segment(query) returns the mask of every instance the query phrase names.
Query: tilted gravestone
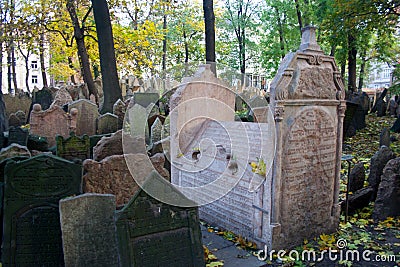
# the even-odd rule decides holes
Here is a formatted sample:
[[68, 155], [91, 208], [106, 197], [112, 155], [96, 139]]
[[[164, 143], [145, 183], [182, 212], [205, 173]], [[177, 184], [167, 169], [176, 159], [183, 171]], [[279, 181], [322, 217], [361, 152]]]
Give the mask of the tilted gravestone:
[[[117, 232], [122, 266], [161, 266], [166, 267], [171, 266], [205, 266], [204, 259], [197, 207], [186, 208], [169, 205], [159, 201], [146, 193], [147, 188], [154, 186], [159, 186], [160, 193], [167, 194], [171, 197], [182, 203], [187, 205], [190, 201], [160, 176], [156, 172], [152, 172], [144, 184], [144, 189], [139, 189], [134, 195], [128, 204], [122, 210], [117, 213]], [[157, 179], [160, 183], [153, 183]]]
[[119, 267], [119, 257], [116, 233], [115, 216], [115, 196], [111, 195], [93, 194], [85, 194], [60, 200], [60, 215], [62, 235], [65, 266], [84, 267], [92, 266], [101, 267]]
[[122, 129], [123, 125], [124, 118], [125, 116], [126, 108], [127, 108], [124, 102], [120, 99], [118, 99], [113, 106], [113, 114], [117, 116], [118, 118], [118, 129]]
[[69, 92], [64, 88], [60, 88], [56, 93], [53, 101], [51, 105], [52, 106], [57, 105], [61, 107], [73, 101], [71, 96]]
[[78, 159], [83, 161], [84, 160], [90, 158], [90, 141], [88, 135], [84, 135], [79, 137], [73, 133], [67, 138], [65, 140], [63, 136], [57, 136], [56, 139], [57, 144], [56, 147], [56, 155], [65, 159], [70, 160], [74, 160]]
[[23, 129], [19, 127], [10, 127], [9, 131], [8, 140], [8, 145], [15, 143], [23, 146], [27, 146], [28, 141], [29, 133], [27, 129]]
[[81, 135], [86, 134], [90, 136], [96, 134], [97, 125], [97, 118], [100, 116], [97, 105], [90, 101], [85, 99], [80, 99], [69, 104], [68, 109], [70, 112], [72, 108], [76, 108], [78, 110], [77, 125], [76, 132], [75, 130], [76, 135]]
[[60, 223], [59, 210], [59, 200], [65, 197], [81, 193], [81, 177], [82, 173], [81, 166], [51, 155], [40, 155], [23, 161], [16, 162], [10, 161], [5, 168], [4, 209], [4, 236], [2, 245], [3, 251], [3, 257], [2, 262], [4, 266], [64, 266]]
[[116, 132], [118, 129], [118, 117], [115, 115], [110, 113], [106, 113], [98, 117], [97, 124], [97, 133], [98, 135], [112, 133]]
[[31, 113], [30, 120], [30, 133], [40, 136], [46, 137], [50, 148], [56, 144], [55, 136], [60, 135], [65, 137], [69, 137], [70, 132], [75, 132], [77, 128], [77, 119], [78, 111], [75, 109], [71, 109], [70, 113], [66, 113], [62, 108], [56, 105], [44, 111], [42, 110], [40, 105], [35, 104]]
[[135, 104], [138, 104], [145, 108], [152, 103], [156, 103], [158, 101], [159, 97], [158, 93], [141, 93], [135, 92], [132, 97], [129, 104], [129, 107], [131, 107]]
[[35, 92], [34, 90], [33, 94], [32, 105], [36, 104], [40, 104], [43, 110], [47, 110], [51, 105], [54, 99], [53, 95], [50, 89], [48, 88], [42, 88], [44, 89]]
[[15, 113], [12, 113], [8, 118], [8, 123], [9, 127], [18, 127], [24, 124], [25, 124], [25, 122], [21, 122], [19, 118], [17, 117]]

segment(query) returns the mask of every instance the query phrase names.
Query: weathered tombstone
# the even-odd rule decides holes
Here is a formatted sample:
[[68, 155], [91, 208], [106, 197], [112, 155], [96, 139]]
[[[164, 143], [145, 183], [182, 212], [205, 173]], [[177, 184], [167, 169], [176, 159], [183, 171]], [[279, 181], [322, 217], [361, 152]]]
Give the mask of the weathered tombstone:
[[383, 98], [378, 98], [377, 102], [376, 103], [377, 117], [381, 117], [386, 115], [386, 111], [387, 107], [386, 103]]
[[183, 203], [191, 202], [155, 172], [152, 172], [144, 186], [145, 190], [139, 189], [134, 195], [128, 204], [122, 210], [117, 213], [117, 233], [119, 241], [119, 248], [122, 266], [161, 266], [165, 267], [186, 266], [205, 266], [204, 260], [197, 208], [186, 208], [169, 205], [162, 202], [154, 198], [146, 193], [146, 186], [153, 186], [153, 181], [156, 180], [163, 185], [160, 191], [170, 195], [174, 198]]
[[35, 135], [29, 135], [28, 139], [28, 143], [27, 145], [28, 149], [32, 150], [41, 151], [48, 151], [48, 142], [46, 137], [43, 137]]
[[59, 211], [59, 199], [81, 193], [81, 166], [54, 156], [40, 155], [27, 160], [17, 162], [11, 161], [5, 166], [4, 209], [4, 236], [2, 244], [3, 254], [2, 263], [6, 266], [64, 266], [61, 233]]
[[384, 220], [388, 217], [395, 217], [400, 215], [400, 164], [400, 158], [396, 158], [390, 160], [386, 165], [384, 169], [376, 199], [374, 207], [373, 218], [376, 220]]
[[25, 157], [30, 157], [31, 155], [30, 151], [28, 150], [26, 146], [19, 145], [19, 144], [14, 143], [0, 150], [0, 161], [1, 161], [8, 158], [24, 156]]
[[391, 140], [390, 139], [390, 134], [389, 129], [385, 127], [380, 134], [379, 146], [382, 147], [380, 146], [385, 146], [390, 147]]
[[150, 156], [150, 160], [153, 165], [153, 166], [158, 173], [164, 178], [168, 181], [170, 181], [170, 175], [168, 171], [164, 166], [165, 166], [165, 157], [163, 153], [157, 153], [151, 157]]
[[156, 103], [158, 101], [159, 97], [158, 93], [141, 93], [135, 92], [132, 97], [129, 104], [129, 107], [131, 107], [135, 104], [138, 104], [145, 108], [152, 103]]
[[24, 129], [20, 127], [10, 127], [9, 131], [8, 140], [8, 145], [15, 143], [23, 146], [27, 146], [28, 139], [29, 133], [27, 129]]
[[77, 136], [72, 132], [69, 137], [65, 139], [63, 136], [56, 136], [56, 155], [62, 158], [73, 161], [76, 160], [84, 160], [90, 158], [90, 142], [89, 135]]
[[157, 117], [153, 124], [151, 126], [151, 143], [153, 144], [161, 140], [162, 135], [163, 125], [160, 119]]
[[56, 93], [53, 101], [51, 105], [52, 106], [57, 105], [61, 107], [73, 101], [71, 96], [69, 92], [64, 88], [60, 88]]
[[115, 196], [111, 195], [91, 194], [85, 194], [60, 200], [60, 217], [62, 234], [64, 258], [65, 266], [84, 267], [92, 266], [101, 267], [119, 267], [119, 259], [115, 220]]
[[1, 149], [6, 146], [6, 138], [4, 134], [5, 133], [0, 131], [0, 149]]
[[125, 115], [126, 110], [126, 106], [124, 102], [120, 99], [118, 99], [113, 106], [113, 114], [117, 116], [118, 118], [118, 129], [122, 129]]
[[398, 133], [400, 132], [400, 118], [399, 116], [393, 124], [391, 128], [390, 127], [390, 131], [392, 131]]
[[373, 199], [371, 200], [375, 200], [379, 185], [381, 181], [381, 177], [383, 173], [384, 168], [388, 161], [395, 158], [395, 156], [393, 152], [388, 147], [384, 146], [382, 146], [374, 155], [371, 159], [370, 169], [370, 173], [368, 178], [369, 186], [371, 186], [374, 190]]
[[393, 99], [390, 99], [389, 104], [389, 115], [392, 117], [397, 117], [397, 115], [396, 111], [399, 106], [396, 100], [396, 99], [391, 98]]
[[41, 106], [39, 104], [35, 104], [31, 113], [30, 120], [30, 133], [40, 136], [46, 137], [50, 148], [56, 144], [55, 138], [58, 134], [65, 137], [69, 137], [70, 132], [75, 132], [77, 129], [77, 119], [78, 113], [77, 109], [70, 109], [69, 113], [64, 112], [62, 108], [56, 105], [46, 110], [41, 110]]
[[[144, 139], [132, 137], [130, 135], [124, 134], [124, 138], [122, 130], [120, 130], [110, 135], [106, 135], [101, 138], [96, 144], [93, 148], [93, 160], [100, 161], [105, 158], [109, 156], [126, 154], [141, 153], [145, 154], [146, 150], [145, 146]], [[124, 143], [124, 148], [122, 147]]]
[[26, 124], [27, 120], [25, 112], [21, 110], [18, 110], [15, 114], [18, 118], [20, 121], [22, 125]]
[[340, 72], [335, 63], [333, 57], [324, 55], [316, 41], [315, 28], [310, 26], [303, 28], [302, 41], [299, 50], [295, 53], [288, 54], [283, 61], [271, 85], [271, 99], [274, 110], [277, 130], [279, 134], [273, 170], [274, 174], [273, 202], [271, 211], [274, 215], [271, 220], [272, 242], [271, 247], [287, 248], [299, 244], [306, 238], [311, 238], [322, 233], [334, 232], [339, 224], [340, 206], [338, 197], [341, 163], [343, 120], [345, 114], [344, 87]]
[[355, 192], [358, 190], [363, 188], [365, 179], [365, 174], [364, 163], [360, 162], [354, 166], [350, 173], [349, 179], [350, 183], [349, 190], [351, 192]]
[[28, 95], [24, 94], [14, 96], [7, 94], [3, 94], [3, 99], [5, 104], [7, 117], [11, 114], [14, 113], [18, 112], [20, 110], [24, 112], [26, 114], [28, 114], [32, 103], [32, 100]]
[[104, 135], [94, 135], [89, 137], [90, 147], [90, 159], [93, 159], [93, 149], [97, 144], [103, 137], [109, 137], [113, 134], [106, 134]]
[[17, 117], [15, 113], [12, 113], [8, 118], [8, 123], [9, 127], [18, 127], [26, 123], [22, 122], [21, 121], [18, 117]]
[[[83, 163], [84, 172], [83, 181], [83, 189], [85, 193], [90, 193], [113, 194], [116, 196], [116, 205], [119, 207], [125, 205], [130, 199], [134, 193], [138, 190], [138, 186], [128, 168], [125, 160], [124, 155], [114, 155], [106, 158], [99, 162], [92, 160], [85, 160]], [[133, 161], [137, 163], [142, 169], [141, 171], [147, 174], [152, 171], [152, 166], [146, 155], [142, 154], [132, 154]]]
[[113, 114], [109, 113], [107, 113], [98, 117], [97, 124], [97, 134], [101, 135], [102, 134], [113, 133], [117, 131], [118, 129], [118, 122], [119, 120], [117, 116]]
[[355, 121], [354, 117], [359, 105], [359, 104], [350, 101], [346, 101], [346, 108], [344, 121], [343, 126], [343, 136], [346, 137], [351, 137], [355, 135], [357, 130], [355, 124], [354, 120]]
[[86, 134], [90, 136], [96, 134], [97, 126], [96, 127], [97, 119], [100, 114], [99, 114], [97, 105], [90, 101], [85, 99], [80, 99], [69, 104], [69, 110], [75, 107], [78, 111], [77, 124], [76, 132], [75, 130], [76, 135], [81, 135]]

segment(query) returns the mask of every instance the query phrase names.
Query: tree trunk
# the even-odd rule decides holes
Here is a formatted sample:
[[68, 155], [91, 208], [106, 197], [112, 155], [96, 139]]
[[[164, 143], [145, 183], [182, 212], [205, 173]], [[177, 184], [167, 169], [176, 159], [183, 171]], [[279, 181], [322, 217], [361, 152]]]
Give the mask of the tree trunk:
[[10, 47], [7, 47], [7, 79], [8, 91], [10, 95], [13, 93], [12, 84], [12, 67], [11, 69], [12, 61], [11, 52]]
[[356, 84], [356, 59], [357, 55], [356, 40], [352, 33], [349, 33], [348, 36], [348, 90], [352, 92], [353, 92], [357, 89]]
[[29, 75], [30, 71], [29, 66], [29, 54], [28, 52], [27, 56], [24, 56], [25, 66], [26, 73], [25, 78], [25, 85], [28, 92], [30, 93], [29, 82]]
[[285, 50], [284, 35], [282, 22], [280, 18], [279, 10], [277, 6], [274, 6], [275, 11], [277, 18], [278, 28], [280, 44], [281, 52], [281, 58], [283, 59], [285, 56]]
[[118, 76], [117, 72], [115, 54], [112, 30], [109, 11], [106, 0], [92, 0], [92, 3], [97, 33], [100, 58], [100, 65], [102, 76], [102, 80], [104, 97], [104, 101], [100, 111], [103, 114], [107, 112], [112, 112], [114, 103], [119, 99], [122, 99], [122, 93], [119, 84]]
[[[68, 60], [68, 64], [71, 69], [74, 69], [73, 66], [72, 56], [71, 58], [69, 55]], [[71, 82], [72, 84], [76, 84], [75, 77], [73, 73], [70, 77]]]
[[215, 60], [216, 62], [215, 45], [215, 17], [213, 7], [213, 0], [203, 0], [204, 21], [205, 23], [205, 35], [206, 57], [206, 62], [211, 64], [211, 69], [216, 76], [216, 67]]
[[302, 34], [302, 30], [303, 26], [301, 13], [299, 5], [298, 0], [294, 0], [295, 2], [296, 10], [298, 21], [300, 33], [300, 37]]
[[44, 52], [44, 43], [45, 39], [44, 37], [44, 33], [41, 33], [40, 35], [39, 48], [39, 56], [40, 60], [41, 74], [43, 83], [43, 87], [48, 87], [47, 77], [46, 72], [45, 62], [44, 57], [45, 59]]
[[[166, 69], [167, 51], [167, 36], [166, 32], [167, 28], [167, 15], [165, 14], [163, 16], [163, 28], [164, 32], [163, 41], [163, 46], [162, 63], [162, 67], [163, 75], [167, 74], [166, 73]], [[163, 12], [165, 13], [165, 11]]]
[[12, 80], [16, 96], [19, 92], [16, 76], [16, 63], [15, 52], [14, 45], [12, 42], [11, 47], [11, 56], [12, 66], [11, 64], [12, 72]]
[[[0, 49], [0, 91], [2, 94], [2, 88], [3, 72], [3, 49]], [[0, 40], [1, 40], [3, 36], [3, 33], [0, 29]], [[3, 46], [3, 42], [0, 41], [0, 48], [4, 47]]]
[[241, 32], [240, 37], [238, 41], [239, 41], [240, 65], [240, 70], [242, 74], [245, 74], [246, 68], [246, 60], [245, 55], [246, 57], [245, 42], [245, 29], [243, 28], [238, 30], [242, 31]]
[[366, 61], [367, 63], [366, 54], [366, 49], [363, 49], [361, 53], [361, 63], [359, 75], [358, 91], [362, 91], [363, 84], [364, 82], [365, 71]]
[[93, 78], [90, 67], [89, 59], [87, 51], [84, 40], [84, 36], [83, 31], [80, 26], [73, 0], [68, 0], [66, 6], [71, 18], [73, 24], [74, 30], [74, 37], [77, 44], [79, 60], [80, 62], [82, 74], [84, 81], [88, 88], [89, 94], [93, 94], [96, 99], [96, 103], [98, 103], [98, 95], [97, 90], [94, 84]]

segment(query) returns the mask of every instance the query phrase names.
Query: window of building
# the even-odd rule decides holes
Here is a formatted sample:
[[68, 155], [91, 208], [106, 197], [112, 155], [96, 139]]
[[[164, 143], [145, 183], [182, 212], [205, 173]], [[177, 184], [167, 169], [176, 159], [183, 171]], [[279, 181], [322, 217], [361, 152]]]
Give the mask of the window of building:
[[31, 78], [32, 84], [37, 84], [38, 82], [38, 76], [36, 75], [32, 75], [32, 80]]
[[35, 59], [34, 61], [31, 61], [31, 68], [34, 69], [38, 69], [38, 63]]
[[385, 68], [383, 72], [383, 78], [390, 78], [390, 74], [391, 72], [390, 68]]

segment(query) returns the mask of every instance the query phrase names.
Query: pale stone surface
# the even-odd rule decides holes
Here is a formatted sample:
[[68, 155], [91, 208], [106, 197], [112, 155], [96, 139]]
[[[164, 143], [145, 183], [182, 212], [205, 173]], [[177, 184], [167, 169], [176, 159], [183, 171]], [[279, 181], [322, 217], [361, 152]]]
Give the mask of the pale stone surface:
[[90, 101], [85, 99], [80, 99], [69, 104], [68, 109], [76, 108], [78, 110], [77, 123], [76, 135], [81, 135], [86, 134], [90, 136], [96, 134], [97, 127], [96, 122], [97, 124], [97, 118], [100, 116], [97, 105]]
[[118, 130], [118, 117], [115, 115], [110, 113], [106, 113], [98, 117], [97, 126], [97, 134], [101, 135], [102, 134], [114, 133], [115, 132]]
[[86, 267], [90, 266], [119, 267], [119, 260], [117, 239], [116, 235], [115, 212], [115, 196], [103, 194], [85, 194], [60, 200], [60, 217], [63, 245], [64, 260], [65, 266]]
[[13, 96], [9, 94], [5, 94], [4, 93], [3, 98], [5, 104], [7, 117], [11, 114], [15, 113], [19, 110], [21, 110], [26, 114], [28, 114], [32, 103], [32, 99], [28, 96], [27, 95]]
[[113, 114], [117, 116], [118, 118], [118, 129], [121, 129], [123, 126], [124, 119], [127, 107], [125, 103], [120, 99], [119, 99], [114, 103], [113, 108]]
[[60, 106], [55, 105], [48, 109], [44, 111], [41, 110], [41, 106], [39, 104], [35, 104], [31, 113], [30, 120], [30, 133], [40, 136], [46, 137], [48, 141], [49, 147], [54, 146], [56, 143], [55, 139], [56, 135], [60, 135], [64, 137], [68, 137], [71, 131], [76, 131], [77, 115], [78, 114], [75, 108], [70, 113], [66, 113]]
[[50, 107], [57, 105], [61, 107], [68, 103], [72, 102], [73, 101], [71, 96], [69, 92], [64, 88], [60, 88], [56, 93], [53, 102]]
[[[135, 179], [143, 179], [147, 177], [153, 169], [153, 168], [147, 155], [141, 154], [128, 154], [126, 155], [116, 155], [107, 157], [100, 162], [97, 162], [93, 160], [85, 160], [83, 164], [84, 171], [83, 182], [83, 186], [84, 192], [107, 194], [114, 194], [116, 197], [116, 205], [121, 206], [126, 204], [137, 190], [139, 187]], [[132, 172], [128, 166], [125, 157], [129, 157], [129, 162], [135, 166], [131, 166], [136, 171]]]

